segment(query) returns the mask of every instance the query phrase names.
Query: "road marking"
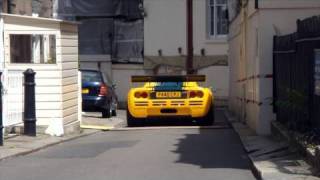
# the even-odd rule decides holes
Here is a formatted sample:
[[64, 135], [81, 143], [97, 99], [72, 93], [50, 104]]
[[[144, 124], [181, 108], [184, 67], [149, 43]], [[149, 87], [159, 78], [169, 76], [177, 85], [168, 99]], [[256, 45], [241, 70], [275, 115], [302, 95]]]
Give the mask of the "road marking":
[[104, 130], [111, 130], [115, 128], [112, 126], [104, 126], [90, 125], [81, 125], [79, 126], [83, 129], [89, 129]]

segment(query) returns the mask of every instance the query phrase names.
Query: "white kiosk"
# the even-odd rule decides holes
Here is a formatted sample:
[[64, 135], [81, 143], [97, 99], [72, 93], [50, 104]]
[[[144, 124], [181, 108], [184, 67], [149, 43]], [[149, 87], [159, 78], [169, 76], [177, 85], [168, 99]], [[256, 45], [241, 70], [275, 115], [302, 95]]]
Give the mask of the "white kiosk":
[[54, 121], [62, 122], [65, 133], [71, 133], [79, 130], [80, 121], [79, 119], [81, 111], [79, 102], [79, 85], [78, 68], [79, 64], [78, 59], [78, 23], [45, 18], [5, 14], [0, 14], [0, 71], [3, 71], [2, 81], [4, 89], [3, 94], [3, 122], [5, 127], [11, 127], [23, 124], [23, 105], [24, 101], [23, 72], [29, 68], [33, 69], [36, 73], [35, 79], [36, 83], [36, 106], [37, 126], [41, 126], [46, 127]]

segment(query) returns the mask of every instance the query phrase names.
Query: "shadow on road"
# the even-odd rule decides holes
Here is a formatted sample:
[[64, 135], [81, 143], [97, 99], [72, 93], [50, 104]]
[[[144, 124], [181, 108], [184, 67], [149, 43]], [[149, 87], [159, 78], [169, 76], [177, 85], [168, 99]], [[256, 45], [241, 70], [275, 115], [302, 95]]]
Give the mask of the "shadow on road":
[[108, 141], [103, 143], [99, 142], [93, 142], [81, 144], [66, 144], [67, 148], [63, 148], [63, 149], [55, 147], [56, 148], [49, 149], [52, 151], [39, 152], [38, 156], [47, 158], [52, 159], [72, 159], [76, 158], [81, 159], [85, 159], [94, 158], [107, 151], [114, 149], [129, 148], [134, 146], [140, 141], [133, 141], [125, 140], [123, 141]]
[[[231, 129], [203, 129], [199, 128], [199, 133], [195, 134], [186, 134], [184, 138], [180, 139], [176, 146], [176, 150], [173, 152], [179, 154], [179, 160], [175, 163], [180, 163], [196, 165], [200, 166], [202, 168], [211, 168], [246, 169], [250, 169], [249, 162], [246, 154], [235, 132]], [[220, 120], [225, 121], [225, 117], [221, 111], [217, 111], [216, 115], [216, 119]]]

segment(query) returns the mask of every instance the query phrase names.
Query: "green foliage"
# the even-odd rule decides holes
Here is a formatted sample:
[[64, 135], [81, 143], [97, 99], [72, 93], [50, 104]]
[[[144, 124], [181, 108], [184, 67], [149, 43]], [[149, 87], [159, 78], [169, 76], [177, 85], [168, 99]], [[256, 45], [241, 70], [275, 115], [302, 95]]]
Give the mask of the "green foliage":
[[307, 96], [303, 93], [296, 90], [293, 90], [288, 88], [286, 90], [285, 89], [287, 97], [282, 100], [279, 100], [275, 102], [275, 105], [280, 108], [287, 109], [287, 110], [300, 112], [306, 115], [307, 113]]

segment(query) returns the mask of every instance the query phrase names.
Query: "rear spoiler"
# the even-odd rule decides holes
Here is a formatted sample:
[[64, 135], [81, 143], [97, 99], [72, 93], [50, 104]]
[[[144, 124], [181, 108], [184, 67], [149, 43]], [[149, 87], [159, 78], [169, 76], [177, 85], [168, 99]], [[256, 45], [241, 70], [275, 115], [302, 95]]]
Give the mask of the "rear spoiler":
[[206, 76], [204, 75], [194, 75], [176, 76], [165, 76], [161, 75], [159, 76], [132, 76], [131, 78], [131, 82], [137, 83], [146, 82], [205, 82], [206, 80]]

